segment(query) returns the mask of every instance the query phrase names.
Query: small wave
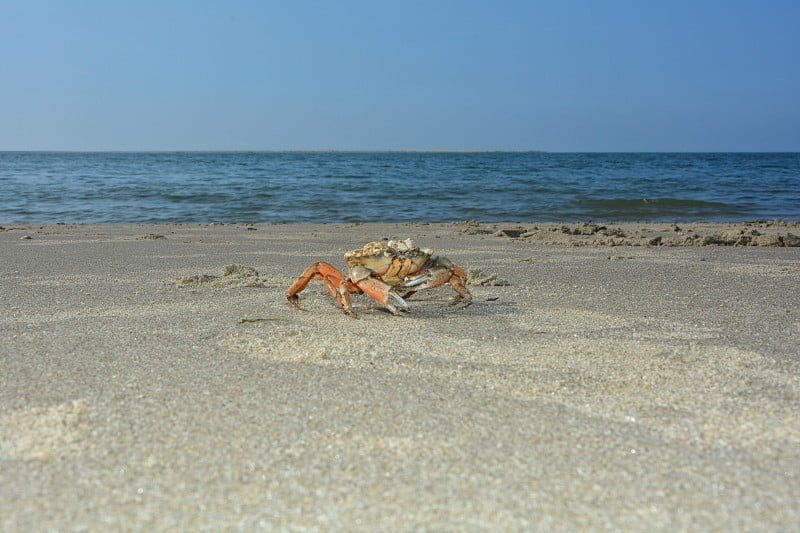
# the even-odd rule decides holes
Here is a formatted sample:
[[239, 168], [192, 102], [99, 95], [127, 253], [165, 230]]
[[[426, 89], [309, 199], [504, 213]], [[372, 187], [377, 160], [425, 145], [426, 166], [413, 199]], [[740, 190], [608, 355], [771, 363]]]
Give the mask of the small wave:
[[685, 219], [693, 219], [708, 218], [717, 220], [741, 218], [748, 215], [751, 211], [736, 205], [727, 203], [692, 199], [676, 198], [614, 198], [608, 199], [584, 198], [576, 201], [578, 210], [583, 212], [586, 218], [601, 220], [617, 219], [622, 220], [656, 220], [680, 218]]

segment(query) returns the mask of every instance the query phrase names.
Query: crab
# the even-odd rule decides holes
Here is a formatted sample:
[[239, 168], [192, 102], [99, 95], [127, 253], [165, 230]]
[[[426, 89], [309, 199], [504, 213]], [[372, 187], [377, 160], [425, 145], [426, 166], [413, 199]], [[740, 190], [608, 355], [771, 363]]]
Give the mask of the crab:
[[313, 264], [291, 285], [286, 294], [287, 300], [297, 309], [301, 309], [298, 295], [313, 280], [321, 280], [346, 314], [355, 317], [349, 294], [365, 294], [395, 315], [410, 311], [405, 300], [418, 291], [449, 284], [457, 293], [446, 305], [462, 308], [469, 306], [473, 298], [466, 286], [466, 272], [446, 258], [433, 255], [433, 249], [419, 249], [410, 238], [401, 241], [385, 239], [368, 243], [361, 248], [347, 252], [344, 257], [349, 269], [347, 277], [329, 263], [319, 262]]

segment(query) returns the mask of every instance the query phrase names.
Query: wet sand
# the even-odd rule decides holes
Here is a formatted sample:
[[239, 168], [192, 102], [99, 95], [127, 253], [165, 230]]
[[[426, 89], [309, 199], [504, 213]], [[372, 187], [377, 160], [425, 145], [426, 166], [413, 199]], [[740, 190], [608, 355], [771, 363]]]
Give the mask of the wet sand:
[[[257, 225], [4, 225], [0, 236], [0, 530], [211, 529], [412, 530], [685, 529], [791, 530], [800, 522], [800, 256], [798, 224], [468, 224]], [[395, 318], [362, 295], [353, 297], [357, 320], [344, 315], [319, 282], [300, 294], [303, 311], [294, 311], [284, 298], [288, 285], [310, 264], [321, 259], [344, 268], [343, 252], [384, 236], [414, 239], [470, 271], [474, 304], [463, 310], [442, 307], [453, 294], [447, 287], [420, 293], [410, 300], [411, 314]]]

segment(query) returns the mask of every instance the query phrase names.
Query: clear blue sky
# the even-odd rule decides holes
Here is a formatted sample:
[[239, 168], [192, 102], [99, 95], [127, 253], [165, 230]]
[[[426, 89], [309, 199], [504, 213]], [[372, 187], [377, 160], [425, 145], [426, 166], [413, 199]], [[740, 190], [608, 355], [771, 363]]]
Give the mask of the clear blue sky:
[[800, 151], [800, 2], [775, 0], [597, 1], [320, 1], [76, 1], [0, 0], [0, 150], [341, 149], [491, 149], [567, 151]]

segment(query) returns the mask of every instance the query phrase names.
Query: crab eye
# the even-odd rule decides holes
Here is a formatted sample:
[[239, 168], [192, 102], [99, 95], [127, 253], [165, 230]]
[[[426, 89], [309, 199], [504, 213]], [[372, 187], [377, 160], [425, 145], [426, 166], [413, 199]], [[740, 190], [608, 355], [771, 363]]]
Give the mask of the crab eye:
[[389, 237], [385, 236], [384, 236], [379, 240], [384, 241], [389, 241]]

